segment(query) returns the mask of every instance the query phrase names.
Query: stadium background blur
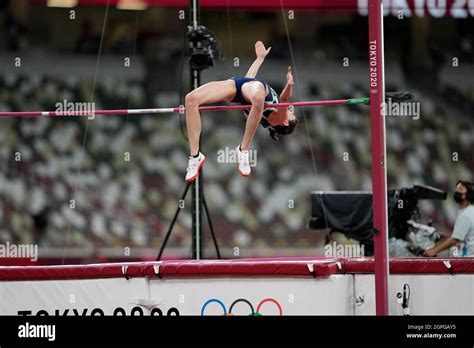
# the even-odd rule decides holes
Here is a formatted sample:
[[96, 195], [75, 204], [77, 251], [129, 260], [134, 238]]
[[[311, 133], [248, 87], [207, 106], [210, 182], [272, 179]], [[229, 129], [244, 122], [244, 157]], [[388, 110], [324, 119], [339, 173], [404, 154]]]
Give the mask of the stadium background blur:
[[[38, 243], [43, 264], [155, 258], [183, 190], [188, 148], [183, 132], [184, 117], [175, 114], [136, 116], [96, 116], [95, 120], [73, 117], [0, 119], [0, 243]], [[55, 103], [94, 101], [97, 109], [172, 107], [182, 104], [189, 87], [189, 72], [184, 35], [188, 22], [186, 6], [146, 6], [140, 11], [93, 5], [64, 8], [47, 6], [46, 1], [0, 1], [0, 111], [55, 110]], [[325, 232], [308, 229], [311, 190], [371, 190], [370, 123], [368, 106], [339, 106], [296, 109], [301, 121], [297, 133], [276, 143], [260, 128], [252, 148], [256, 149], [258, 164], [249, 178], [241, 178], [233, 164], [217, 164], [217, 151], [239, 144], [245, 121], [240, 111], [203, 113], [203, 152], [209, 157], [204, 170], [205, 194], [224, 257], [287, 255], [321, 255]], [[463, 19], [448, 15], [437, 18], [427, 12], [425, 16], [400, 19], [391, 13], [385, 20], [386, 91], [412, 91], [421, 103], [421, 118], [387, 117], [388, 188], [410, 187], [415, 184], [431, 185], [451, 192], [458, 178], [474, 178], [474, 127], [472, 110], [474, 105], [474, 20], [471, 12]], [[355, 8], [340, 15], [295, 10], [294, 19], [285, 18], [291, 7], [260, 12], [224, 7], [202, 9], [202, 24], [215, 32], [227, 58], [202, 73], [202, 83], [244, 75], [254, 58], [254, 42], [260, 40], [273, 48], [258, 75], [279, 92], [284, 85], [287, 65], [293, 65], [296, 85], [293, 101], [368, 97], [368, 75], [367, 18]], [[422, 201], [423, 222], [430, 220], [445, 236], [451, 232], [457, 209], [451, 198], [446, 201]], [[191, 211], [189, 206], [182, 210], [165, 255], [169, 257], [188, 257], [191, 249]], [[214, 257], [209, 233], [206, 229], [206, 257]], [[74, 198], [75, 208], [69, 206]]]

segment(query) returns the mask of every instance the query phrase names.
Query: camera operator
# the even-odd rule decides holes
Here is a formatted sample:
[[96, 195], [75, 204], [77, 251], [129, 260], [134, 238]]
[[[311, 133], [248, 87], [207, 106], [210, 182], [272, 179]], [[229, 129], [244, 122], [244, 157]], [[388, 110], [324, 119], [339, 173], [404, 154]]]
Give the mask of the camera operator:
[[435, 256], [442, 251], [460, 243], [464, 244], [463, 249], [460, 256], [474, 256], [474, 183], [462, 180], [459, 180], [456, 185], [456, 190], [453, 195], [454, 200], [458, 203], [460, 211], [458, 216], [456, 219], [454, 229], [452, 236], [430, 249], [425, 250], [423, 255], [429, 257]]

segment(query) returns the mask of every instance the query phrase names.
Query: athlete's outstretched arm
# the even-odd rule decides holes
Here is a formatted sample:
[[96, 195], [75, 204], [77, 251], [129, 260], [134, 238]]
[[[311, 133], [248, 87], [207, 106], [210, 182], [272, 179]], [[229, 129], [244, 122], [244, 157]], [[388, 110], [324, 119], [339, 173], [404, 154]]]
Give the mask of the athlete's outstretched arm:
[[263, 63], [266, 55], [270, 52], [271, 48], [270, 46], [267, 50], [264, 45], [261, 41], [257, 41], [255, 44], [255, 50], [257, 58], [256, 59], [251, 66], [248, 71], [245, 77], [254, 78], [255, 78], [257, 74], [260, 67]]
[[292, 88], [294, 84], [291, 68], [291, 66], [288, 67], [287, 76], [287, 82], [283, 90], [280, 95], [280, 101], [283, 103], [290, 102], [292, 93]]
[[[292, 93], [292, 88], [294, 84], [293, 78], [291, 70], [291, 66], [289, 66], [288, 69], [286, 78], [287, 82], [283, 90], [280, 95], [280, 102], [282, 103], [286, 103], [290, 102]], [[276, 112], [274, 112], [274, 116], [272, 118], [277, 124], [282, 123], [287, 117], [287, 115], [288, 107], [280, 107], [282, 108], [278, 108]]]

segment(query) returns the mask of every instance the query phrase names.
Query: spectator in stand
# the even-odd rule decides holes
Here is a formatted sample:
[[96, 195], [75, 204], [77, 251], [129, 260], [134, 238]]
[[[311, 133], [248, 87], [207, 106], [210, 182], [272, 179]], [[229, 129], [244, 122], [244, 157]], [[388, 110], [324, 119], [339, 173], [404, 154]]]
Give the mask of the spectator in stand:
[[457, 256], [474, 256], [474, 183], [466, 181], [459, 180], [456, 185], [456, 190], [454, 193], [453, 198], [459, 206], [460, 211], [455, 223], [454, 230], [452, 236], [448, 238], [434, 247], [425, 251], [424, 256], [432, 257], [435, 256], [440, 252], [455, 245], [460, 245], [461, 254]]

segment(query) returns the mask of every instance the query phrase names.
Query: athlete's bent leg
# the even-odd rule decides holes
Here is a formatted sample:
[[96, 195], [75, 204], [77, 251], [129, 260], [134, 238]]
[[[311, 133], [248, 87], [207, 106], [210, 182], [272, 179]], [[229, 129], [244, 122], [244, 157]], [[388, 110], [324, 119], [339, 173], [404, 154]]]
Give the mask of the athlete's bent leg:
[[213, 103], [225, 100], [229, 100], [233, 98], [236, 92], [235, 83], [231, 80], [227, 80], [223, 81], [210, 82], [194, 90], [187, 94], [185, 99], [186, 117], [187, 130], [189, 141], [190, 156], [185, 180], [189, 182], [193, 181], [198, 176], [200, 168], [201, 168], [205, 161], [205, 156], [199, 152], [199, 142], [201, 130], [201, 121], [198, 107], [203, 104]]
[[231, 80], [227, 80], [223, 81], [217, 81], [208, 83], [201, 86], [187, 94], [185, 98], [186, 117], [187, 131], [189, 139], [189, 147], [191, 155], [196, 155], [199, 150], [199, 141], [201, 130], [201, 123], [200, 114], [198, 108], [200, 105], [218, 102], [225, 100], [229, 100], [233, 98], [236, 92], [235, 83]]
[[241, 145], [242, 150], [248, 150], [253, 139], [260, 122], [263, 115], [264, 106], [265, 98], [265, 91], [262, 86], [261, 88], [254, 88], [249, 91], [248, 98], [245, 92], [248, 92], [243, 90], [244, 96], [249, 99], [252, 104], [250, 112], [247, 119], [245, 130], [243, 138]]
[[248, 98], [249, 98], [252, 104], [251, 109], [249, 115], [247, 119], [245, 130], [242, 142], [240, 146], [236, 149], [238, 154], [239, 160], [239, 166], [238, 168], [241, 175], [246, 176], [250, 175], [251, 171], [249, 159], [249, 148], [258, 127], [261, 119], [263, 115], [265, 96], [265, 92], [263, 88], [257, 88], [252, 91]]

